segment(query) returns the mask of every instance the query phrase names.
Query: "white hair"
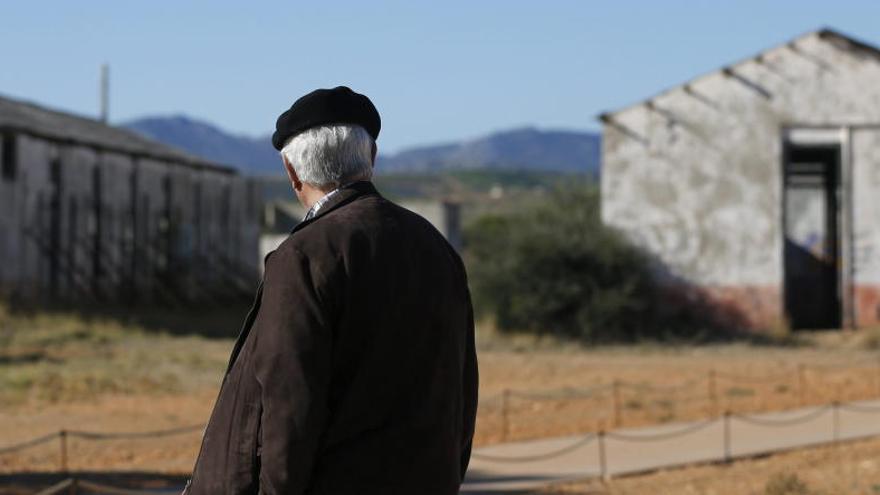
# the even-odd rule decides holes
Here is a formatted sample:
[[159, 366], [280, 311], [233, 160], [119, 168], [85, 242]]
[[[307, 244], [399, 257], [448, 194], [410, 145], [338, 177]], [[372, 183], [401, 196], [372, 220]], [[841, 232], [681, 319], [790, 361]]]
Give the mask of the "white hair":
[[293, 167], [300, 181], [321, 188], [338, 187], [350, 181], [370, 179], [372, 174], [372, 156], [374, 141], [363, 127], [355, 125], [325, 125], [311, 128], [290, 138], [280, 152]]

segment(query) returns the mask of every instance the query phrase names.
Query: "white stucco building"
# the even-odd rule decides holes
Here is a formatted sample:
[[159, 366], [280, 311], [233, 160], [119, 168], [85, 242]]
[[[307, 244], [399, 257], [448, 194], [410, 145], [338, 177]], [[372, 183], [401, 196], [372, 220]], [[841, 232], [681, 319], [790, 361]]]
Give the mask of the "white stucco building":
[[831, 30], [821, 29], [699, 77], [626, 108], [603, 114], [602, 218], [607, 224], [617, 227], [652, 254], [670, 287], [697, 292], [712, 301], [722, 317], [733, 318], [757, 328], [787, 323], [794, 328], [858, 327], [880, 323], [880, 49]]

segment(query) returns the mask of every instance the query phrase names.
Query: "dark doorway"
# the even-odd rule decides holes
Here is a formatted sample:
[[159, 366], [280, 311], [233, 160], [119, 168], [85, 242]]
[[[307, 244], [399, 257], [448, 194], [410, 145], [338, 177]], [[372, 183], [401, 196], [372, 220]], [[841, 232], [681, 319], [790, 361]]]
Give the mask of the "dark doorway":
[[841, 309], [839, 261], [840, 244], [839, 227], [839, 194], [840, 146], [805, 146], [787, 145], [784, 169], [785, 192], [784, 196], [785, 260], [785, 307], [792, 329], [803, 329], [841, 328]]

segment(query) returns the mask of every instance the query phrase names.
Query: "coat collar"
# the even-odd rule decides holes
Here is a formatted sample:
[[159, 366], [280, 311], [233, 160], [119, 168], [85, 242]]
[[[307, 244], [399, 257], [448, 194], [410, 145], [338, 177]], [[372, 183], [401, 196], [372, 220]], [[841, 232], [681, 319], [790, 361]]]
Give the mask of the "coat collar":
[[338, 193], [332, 196], [318, 211], [315, 216], [298, 224], [292, 229], [291, 234], [309, 225], [328, 213], [348, 203], [361, 196], [372, 194], [378, 194], [378, 192], [373, 184], [369, 181], [358, 181], [347, 185], [340, 189]]

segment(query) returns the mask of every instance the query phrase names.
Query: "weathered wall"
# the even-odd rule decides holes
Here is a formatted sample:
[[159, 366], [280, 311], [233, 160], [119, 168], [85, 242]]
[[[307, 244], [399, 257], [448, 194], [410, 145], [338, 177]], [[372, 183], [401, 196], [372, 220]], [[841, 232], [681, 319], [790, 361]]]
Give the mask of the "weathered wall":
[[[762, 57], [733, 65], [728, 73], [716, 72], [654, 98], [650, 104], [631, 107], [611, 115], [603, 130], [602, 215], [604, 222], [621, 229], [656, 256], [669, 280], [694, 284], [726, 306], [738, 308], [757, 325], [772, 325], [783, 318], [782, 144], [784, 127], [796, 125], [880, 124], [880, 63], [876, 57], [814, 34], [798, 39], [794, 44], [767, 51]], [[853, 193], [857, 221], [854, 227], [861, 250], [880, 248], [877, 216], [873, 215], [872, 186], [864, 184], [863, 176], [877, 171], [876, 148], [856, 132], [852, 165], [856, 184]], [[854, 261], [857, 285], [871, 285], [880, 282], [880, 271], [863, 255]]]
[[[2, 182], [2, 193], [3, 213], [0, 217], [4, 239], [2, 256], [7, 262], [1, 264], [0, 270], [7, 292], [11, 287], [32, 296], [38, 294], [37, 286], [43, 282], [42, 261], [39, 253], [40, 247], [28, 233], [38, 228], [42, 219], [39, 214], [38, 201], [46, 192], [48, 181], [48, 165], [50, 158], [50, 149], [44, 143], [20, 136], [13, 136], [18, 163], [14, 180]], [[31, 161], [39, 163], [31, 167], [25, 167], [21, 165]]]
[[99, 157], [98, 162], [100, 182], [101, 222], [100, 237], [103, 243], [100, 249], [101, 267], [99, 275], [100, 295], [114, 294], [118, 297], [124, 297], [133, 290], [130, 280], [133, 256], [131, 245], [134, 233], [133, 224], [131, 220], [132, 212], [134, 161], [128, 156], [118, 153], [102, 152]]
[[[254, 287], [258, 260], [259, 192], [252, 189], [250, 180], [232, 174], [67, 143], [61, 143], [15, 133], [16, 177], [0, 179], [0, 262], [0, 291], [30, 301], [122, 300], [140, 302], [169, 301], [173, 298], [217, 298], [235, 288], [247, 291]], [[54, 185], [53, 169], [57, 170], [58, 194]]]
[[856, 323], [861, 326], [875, 325], [880, 323], [880, 129], [854, 129], [850, 136], [853, 159], [852, 204], [853, 239], [852, 256], [854, 261], [853, 294], [856, 315]]

